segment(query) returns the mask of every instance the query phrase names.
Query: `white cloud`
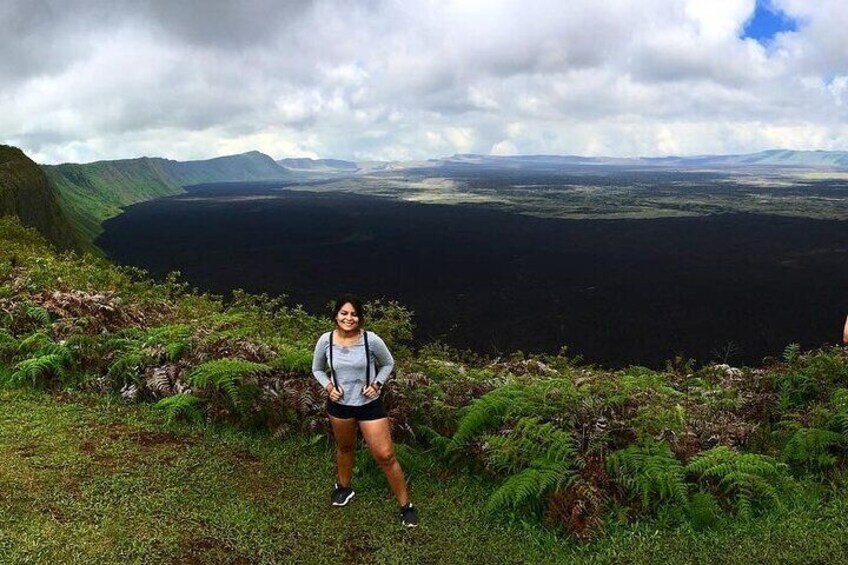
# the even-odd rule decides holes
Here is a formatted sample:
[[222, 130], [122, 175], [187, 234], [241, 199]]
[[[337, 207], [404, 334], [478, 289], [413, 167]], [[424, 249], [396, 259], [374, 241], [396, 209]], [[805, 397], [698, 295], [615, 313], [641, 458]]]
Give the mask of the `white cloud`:
[[521, 154], [517, 147], [512, 141], [508, 140], [503, 140], [494, 144], [489, 152], [491, 155], [502, 156], [516, 155]]
[[840, 0], [773, 0], [773, 4], [798, 22], [797, 31], [779, 34], [767, 47], [739, 35], [754, 10], [754, 0], [734, 0], [488, 1], [377, 0], [361, 4], [327, 0], [295, 2], [94, 2], [46, 0], [39, 13], [27, 2], [14, 0], [0, 5], [0, 27], [9, 31], [0, 41], [6, 56], [0, 63], [0, 141], [19, 145], [44, 162], [157, 155], [186, 159], [259, 148], [278, 158], [293, 155], [370, 159], [423, 158], [458, 152], [569, 153], [620, 155], [692, 154], [753, 151], [770, 147], [848, 149], [846, 102], [848, 4]]

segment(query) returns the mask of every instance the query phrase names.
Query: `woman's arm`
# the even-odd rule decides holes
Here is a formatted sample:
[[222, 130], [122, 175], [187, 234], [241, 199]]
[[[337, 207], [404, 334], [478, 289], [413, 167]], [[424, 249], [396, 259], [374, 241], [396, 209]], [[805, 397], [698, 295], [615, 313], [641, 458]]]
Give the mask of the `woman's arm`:
[[327, 373], [327, 366], [326, 349], [329, 343], [329, 340], [326, 333], [319, 338], [316, 344], [313, 356], [312, 368], [312, 372], [314, 376], [324, 389], [326, 390], [331, 381]]
[[843, 331], [843, 343], [848, 344], [848, 318], [847, 316], [845, 325]]
[[383, 340], [373, 332], [370, 332], [371, 339], [369, 345], [380, 369], [374, 379], [375, 382], [380, 383], [381, 387], [388, 379], [394, 367], [394, 360], [388, 348]]

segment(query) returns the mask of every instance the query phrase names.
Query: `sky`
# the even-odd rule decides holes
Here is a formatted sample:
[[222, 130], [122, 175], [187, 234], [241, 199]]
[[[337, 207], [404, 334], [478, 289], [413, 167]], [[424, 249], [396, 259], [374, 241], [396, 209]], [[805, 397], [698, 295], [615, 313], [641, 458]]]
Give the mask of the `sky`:
[[570, 154], [620, 157], [744, 153], [774, 148], [848, 150], [848, 2], [837, 0], [320, 0], [148, 0], [2, 0], [0, 10], [0, 143], [19, 146], [41, 164], [150, 156], [187, 160], [258, 150], [275, 157], [329, 157], [356, 160], [412, 160], [466, 153], [494, 154]]

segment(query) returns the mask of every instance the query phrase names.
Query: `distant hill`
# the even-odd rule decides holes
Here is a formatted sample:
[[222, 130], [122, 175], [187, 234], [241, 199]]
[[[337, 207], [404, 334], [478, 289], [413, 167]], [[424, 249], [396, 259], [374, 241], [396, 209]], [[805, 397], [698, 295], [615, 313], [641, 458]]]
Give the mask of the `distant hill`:
[[288, 158], [275, 161], [277, 164], [291, 171], [316, 172], [344, 172], [351, 173], [356, 172], [360, 169], [356, 162], [333, 159], [289, 158]]
[[252, 151], [247, 153], [204, 160], [183, 162], [161, 159], [163, 168], [173, 180], [182, 186], [204, 183], [279, 180], [293, 179], [294, 175], [278, 164], [269, 156], [258, 151]]
[[44, 237], [58, 248], [65, 250], [82, 248], [82, 243], [59, 204], [57, 191], [40, 167], [16, 147], [0, 145], [0, 216], [11, 215], [17, 216], [24, 225], [37, 229]]
[[89, 241], [93, 241], [100, 232], [104, 220], [120, 213], [122, 207], [156, 198], [182, 193], [184, 186], [201, 183], [282, 180], [293, 178], [293, 174], [276, 164], [272, 158], [257, 151], [205, 160], [183, 162], [166, 159], [145, 157], [134, 159], [103, 161], [84, 164], [43, 165], [43, 169], [58, 188], [60, 203], [67, 212], [74, 226]]
[[816, 151], [768, 150], [751, 154], [725, 155], [709, 155], [685, 157], [675, 156], [655, 158], [640, 157], [632, 158], [600, 157], [590, 157], [570, 155], [534, 155], [500, 156], [469, 154], [457, 154], [443, 159], [431, 161], [432, 166], [486, 166], [504, 168], [544, 168], [569, 166], [628, 166], [632, 167], [719, 168], [770, 167], [816, 169], [848, 169], [848, 151]]
[[783, 150], [768, 150], [752, 154], [730, 155], [711, 155], [695, 157], [672, 157], [657, 159], [642, 159], [642, 161], [667, 165], [698, 166], [739, 167], [754, 166], [767, 166], [797, 168], [848, 168], [848, 152], [842, 151], [805, 151]]

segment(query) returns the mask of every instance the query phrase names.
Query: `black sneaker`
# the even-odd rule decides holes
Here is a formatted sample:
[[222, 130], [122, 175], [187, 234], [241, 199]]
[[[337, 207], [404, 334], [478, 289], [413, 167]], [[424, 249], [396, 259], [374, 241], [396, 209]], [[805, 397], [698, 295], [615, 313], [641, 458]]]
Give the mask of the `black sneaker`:
[[353, 489], [349, 487], [340, 487], [337, 482], [331, 496], [331, 502], [333, 506], [344, 506], [354, 497], [355, 493]]
[[413, 507], [412, 503], [409, 503], [400, 509], [401, 518], [403, 526], [410, 528], [414, 528], [418, 526], [418, 518], [416, 509]]

